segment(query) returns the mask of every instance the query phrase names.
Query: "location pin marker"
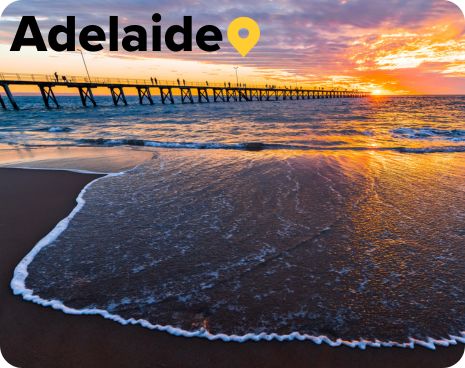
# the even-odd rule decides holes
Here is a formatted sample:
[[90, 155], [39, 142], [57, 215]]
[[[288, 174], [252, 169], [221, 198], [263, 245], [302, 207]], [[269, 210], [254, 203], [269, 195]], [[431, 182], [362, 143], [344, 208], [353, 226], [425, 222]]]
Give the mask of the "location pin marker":
[[[228, 37], [229, 41], [243, 57], [244, 57], [255, 47], [259, 40], [261, 35], [260, 30], [258, 23], [254, 20], [248, 17], [239, 17], [231, 22], [228, 28]], [[247, 37], [241, 37], [239, 32], [244, 29], [248, 31]]]

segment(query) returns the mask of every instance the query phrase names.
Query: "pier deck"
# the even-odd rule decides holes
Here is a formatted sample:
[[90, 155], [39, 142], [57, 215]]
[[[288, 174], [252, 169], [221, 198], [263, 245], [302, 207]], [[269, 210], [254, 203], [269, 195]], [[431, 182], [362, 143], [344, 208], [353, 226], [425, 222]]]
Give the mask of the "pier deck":
[[[20, 109], [9, 86], [36, 86], [41, 93], [45, 108], [61, 108], [53, 88], [62, 87], [77, 89], [83, 106], [98, 106], [92, 89], [101, 88], [109, 88], [114, 106], [128, 104], [124, 90], [128, 88], [137, 90], [140, 104], [154, 104], [153, 91], [159, 94], [162, 104], [174, 104], [176, 100], [183, 104], [190, 103], [199, 103], [244, 101], [297, 100], [331, 98], [364, 98], [370, 96], [370, 93], [356, 90], [338, 89], [309, 88], [288, 86], [256, 85], [221, 83], [204, 83], [179, 81], [160, 81], [153, 78], [149, 79], [94, 78], [49, 75], [5, 74], [0, 74], [0, 86], [6, 96], [5, 100], [0, 89], [0, 105], [4, 110], [9, 107], [7, 103], [15, 110]], [[178, 91], [177, 99], [172, 91]]]

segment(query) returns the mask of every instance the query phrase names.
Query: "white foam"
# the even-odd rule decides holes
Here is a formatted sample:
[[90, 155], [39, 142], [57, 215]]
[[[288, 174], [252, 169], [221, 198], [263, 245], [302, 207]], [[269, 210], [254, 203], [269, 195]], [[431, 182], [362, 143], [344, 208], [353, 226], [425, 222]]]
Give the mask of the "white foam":
[[[315, 336], [298, 332], [282, 335], [275, 333], [262, 333], [258, 334], [250, 333], [242, 335], [213, 334], [202, 328], [195, 331], [189, 331], [169, 325], [154, 324], [144, 319], [126, 319], [119, 315], [110, 313], [109, 311], [95, 308], [89, 309], [77, 309], [66, 306], [60, 300], [46, 300], [37, 295], [34, 295], [34, 291], [26, 287], [26, 280], [28, 276], [28, 267], [41, 250], [55, 241], [67, 228], [74, 217], [81, 211], [85, 204], [84, 196], [86, 192], [94, 183], [107, 178], [120, 176], [138, 168], [139, 166], [125, 172], [114, 173], [98, 178], [86, 185], [77, 198], [77, 205], [67, 217], [59, 222], [53, 230], [36, 244], [34, 248], [24, 258], [15, 269], [13, 278], [10, 285], [15, 295], [21, 295], [24, 300], [55, 309], [71, 315], [99, 315], [105, 318], [119, 323], [123, 325], [139, 325], [148, 329], [166, 332], [175, 336], [180, 336], [188, 338], [204, 338], [212, 341], [219, 340], [226, 342], [233, 342], [242, 343], [250, 341], [309, 341], [319, 345], [326, 344], [332, 347], [345, 346], [364, 350], [368, 347], [378, 348], [387, 347], [413, 348], [418, 345], [433, 350], [438, 346], [447, 346], [465, 343], [465, 332], [459, 332], [461, 336], [449, 335], [449, 338], [439, 339], [428, 338], [424, 340], [409, 338], [409, 342], [401, 343], [392, 341], [370, 340], [362, 338], [355, 340], [332, 339], [327, 336]], [[55, 170], [92, 173], [79, 170], [55, 169]]]

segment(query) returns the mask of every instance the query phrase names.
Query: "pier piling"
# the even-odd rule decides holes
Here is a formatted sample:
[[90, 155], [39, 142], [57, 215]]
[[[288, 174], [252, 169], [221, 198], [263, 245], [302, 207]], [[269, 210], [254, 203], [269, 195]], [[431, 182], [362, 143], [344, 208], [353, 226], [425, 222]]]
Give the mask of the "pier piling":
[[8, 98], [13, 109], [18, 111], [19, 109], [19, 107], [16, 102], [12, 94], [8, 84], [2, 84], [2, 88], [3, 87], [6, 94]]
[[83, 107], [87, 107], [87, 101], [90, 101], [95, 108], [97, 105], [96, 101], [93, 94], [91, 86], [78, 86], [78, 88], [81, 100]]
[[189, 103], [194, 104], [194, 101], [192, 93], [191, 88], [187, 87], [182, 87], [180, 88], [181, 92], [181, 100], [182, 104]]
[[6, 107], [5, 102], [4, 102], [2, 97], [0, 93], [0, 104], [5, 111]]
[[198, 102], [201, 103], [205, 102], [208, 103], [210, 102], [207, 88], [197, 88], [198, 96]]
[[221, 100], [222, 102], [226, 102], [226, 101], [223, 88], [218, 89], [216, 88], [213, 89], [214, 97], [214, 102], [217, 102]]
[[[168, 100], [170, 104], [174, 104], [174, 100], [171, 87], [159, 87], [161, 98], [163, 104], [167, 104], [166, 103]], [[152, 103], [153, 105], [153, 102]]]
[[256, 101], [260, 101], [259, 91], [256, 89], [252, 89], [250, 95], [250, 99], [252, 102], [255, 97]]
[[236, 103], [237, 101], [237, 93], [235, 89], [227, 89], [226, 92], [227, 102], [231, 102], [229, 101], [234, 100]]
[[250, 101], [250, 99], [248, 95], [247, 94], [247, 90], [243, 89], [239, 89], [239, 101], [242, 101], [243, 98], [245, 101]]
[[53, 91], [52, 86], [53, 85], [44, 85], [40, 84], [39, 87], [44, 103], [47, 109], [51, 109], [50, 102], [54, 103], [56, 108], [59, 109], [60, 107], [57, 99]]
[[154, 104], [152, 96], [150, 91], [150, 87], [149, 87], [143, 86], [145, 87], [137, 87], [138, 94], [139, 98], [139, 102], [142, 106], [144, 104], [144, 100], [147, 99], [150, 105], [152, 105]]
[[126, 106], [128, 105], [124, 92], [123, 88], [121, 87], [117, 87], [111, 86], [109, 87], [111, 92], [113, 102], [115, 106], [118, 106], [120, 101]]

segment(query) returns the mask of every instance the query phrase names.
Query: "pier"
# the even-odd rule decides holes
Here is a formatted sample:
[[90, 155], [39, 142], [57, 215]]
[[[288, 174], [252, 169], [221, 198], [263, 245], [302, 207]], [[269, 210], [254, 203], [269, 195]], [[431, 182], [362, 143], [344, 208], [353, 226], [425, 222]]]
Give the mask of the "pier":
[[[296, 100], [347, 98], [364, 98], [370, 96], [370, 93], [362, 91], [336, 88], [327, 90], [323, 88], [308, 88], [293, 86], [256, 85], [223, 83], [203, 83], [179, 81], [159, 81], [153, 78], [147, 79], [93, 78], [72, 76], [12, 74], [0, 74], [0, 104], [3, 109], [19, 110], [20, 108], [9, 86], [36, 86], [41, 94], [45, 107], [49, 109], [60, 109], [60, 104], [53, 88], [64, 87], [77, 91], [80, 97], [81, 102], [84, 107], [96, 107], [97, 103], [93, 93], [95, 88], [108, 88], [114, 105], [128, 105], [125, 89], [136, 89], [140, 103], [152, 105], [155, 103], [153, 96], [158, 95], [163, 104], [173, 104], [177, 103], [186, 104], [220, 102], [233, 102]], [[179, 93], [175, 95], [175, 91]]]

